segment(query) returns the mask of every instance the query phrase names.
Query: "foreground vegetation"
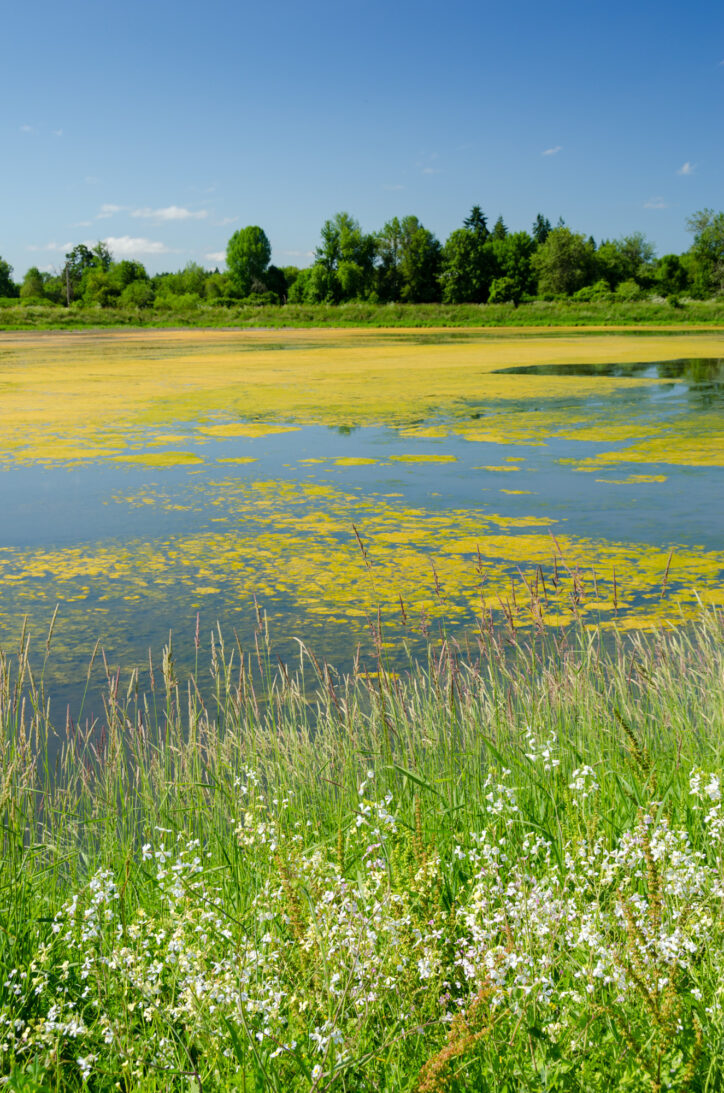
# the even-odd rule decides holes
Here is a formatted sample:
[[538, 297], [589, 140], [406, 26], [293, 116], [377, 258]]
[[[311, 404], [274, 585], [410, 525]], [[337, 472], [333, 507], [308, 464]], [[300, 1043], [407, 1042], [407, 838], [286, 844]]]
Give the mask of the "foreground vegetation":
[[211, 635], [212, 702], [204, 706], [196, 682], [178, 683], [169, 648], [145, 698], [134, 674], [126, 687], [109, 667], [104, 723], [68, 724], [55, 738], [42, 682], [33, 683], [27, 648], [0, 662], [2, 873], [0, 904], [0, 1066], [8, 1088], [30, 1090], [102, 1089], [391, 1090], [717, 1090], [724, 1079], [721, 763], [724, 737], [722, 617], [710, 613], [695, 629], [605, 646], [597, 636], [521, 641], [481, 632], [479, 656], [444, 642], [427, 664], [397, 678], [380, 659], [375, 672], [340, 680], [302, 648], [299, 673], [272, 673], [262, 628], [252, 663]]

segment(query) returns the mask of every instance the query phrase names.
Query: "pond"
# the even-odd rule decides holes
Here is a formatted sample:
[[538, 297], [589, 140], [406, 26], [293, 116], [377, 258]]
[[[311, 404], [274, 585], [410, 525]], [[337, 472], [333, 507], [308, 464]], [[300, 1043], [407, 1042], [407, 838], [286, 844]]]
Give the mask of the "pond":
[[[180, 677], [199, 660], [207, 677], [208, 633], [214, 626], [248, 652], [267, 637], [281, 661], [298, 661], [300, 641], [344, 671], [358, 659], [372, 668], [379, 650], [393, 667], [442, 633], [472, 642], [477, 628], [496, 624], [508, 629], [583, 626], [631, 629], [686, 621], [705, 603], [724, 604], [724, 340], [723, 336], [526, 335], [467, 332], [294, 331], [286, 332], [193, 332], [88, 335], [0, 336], [0, 512], [0, 648], [16, 645], [26, 615], [37, 659], [42, 659], [48, 622], [59, 606], [46, 682], [56, 709], [79, 705], [92, 648], [99, 639], [110, 665], [148, 669], [148, 649], [157, 663], [171, 630]], [[204, 651], [196, 652], [197, 615]]]

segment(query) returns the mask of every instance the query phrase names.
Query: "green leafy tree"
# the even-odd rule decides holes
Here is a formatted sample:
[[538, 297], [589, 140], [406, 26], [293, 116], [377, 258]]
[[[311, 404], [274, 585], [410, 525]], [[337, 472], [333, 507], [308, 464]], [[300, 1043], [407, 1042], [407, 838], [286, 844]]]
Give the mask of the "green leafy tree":
[[623, 281], [633, 280], [645, 288], [653, 284], [655, 251], [654, 247], [642, 233], [634, 233], [621, 239], [602, 242], [596, 252], [596, 263], [598, 276], [606, 280], [612, 290]]
[[271, 259], [271, 247], [268, 239], [262, 228], [257, 226], [248, 226], [234, 232], [227, 245], [226, 260], [232, 285], [241, 296], [246, 296], [250, 293], [255, 282], [263, 282], [263, 277]]
[[[506, 234], [503, 238], [493, 240], [492, 245], [496, 260], [497, 272], [510, 286], [506, 285], [505, 291], [509, 293], [508, 298], [517, 304], [523, 296], [533, 292], [535, 287], [535, 277], [533, 271], [532, 261], [536, 248], [535, 242], [529, 234], [525, 231]], [[503, 291], [499, 287], [498, 292]]]
[[20, 288], [20, 297], [23, 299], [43, 299], [45, 296], [45, 280], [37, 267], [33, 266], [26, 273]]
[[123, 289], [120, 294], [118, 301], [121, 307], [132, 307], [140, 309], [144, 309], [149, 308], [153, 305], [155, 296], [151, 283], [148, 279], [139, 279], [130, 282]]
[[109, 270], [113, 260], [111, 253], [107, 245], [104, 241], [98, 241], [96, 245], [92, 250], [92, 254], [94, 258], [95, 264], [105, 271]]
[[715, 213], [713, 209], [706, 208], [692, 215], [687, 221], [687, 227], [694, 237], [691, 251], [694, 261], [694, 287], [699, 295], [706, 295], [724, 292], [724, 212]]
[[397, 301], [401, 299], [402, 287], [401, 261], [403, 241], [402, 224], [397, 216], [386, 222], [376, 239], [376, 248], [378, 260], [377, 273], [377, 291], [380, 299], [384, 301]]
[[440, 280], [443, 301], [447, 303], [483, 302], [487, 300], [492, 281], [498, 273], [495, 254], [489, 234], [474, 226], [454, 230], [447, 239], [442, 251]]
[[491, 285], [488, 302], [492, 304], [511, 302], [517, 306], [519, 299], [516, 289], [516, 284], [512, 278], [505, 276], [500, 278], [494, 279]]
[[316, 292], [325, 293], [318, 298], [331, 303], [368, 295], [373, 283], [376, 241], [374, 236], [363, 233], [358, 222], [346, 212], [340, 212], [323, 224], [321, 231], [321, 241], [315, 252], [315, 267], [320, 267], [325, 273], [315, 275], [310, 284], [314, 282]]
[[401, 221], [396, 217], [386, 223], [377, 237], [377, 251], [379, 263], [377, 271], [378, 292], [381, 299], [390, 301], [403, 300], [409, 302], [434, 302], [440, 298], [439, 276], [441, 253], [440, 243], [430, 231], [423, 226], [416, 216], [406, 216]]
[[532, 268], [538, 279], [538, 292], [543, 295], [570, 295], [592, 281], [595, 268], [594, 252], [584, 235], [573, 232], [563, 224], [551, 230], [545, 241], [538, 249], [532, 259]]
[[6, 260], [0, 258], [0, 297], [14, 297], [18, 295], [18, 290], [12, 279], [12, 275], [13, 269]]
[[264, 281], [267, 291], [271, 292], [275, 298], [276, 302], [281, 303], [286, 302], [288, 288], [285, 274], [282, 269], [274, 265], [270, 265], [267, 269], [264, 276]]
[[689, 279], [688, 272], [680, 257], [674, 254], [669, 254], [661, 257], [656, 264], [654, 273], [655, 283], [659, 291], [664, 295], [677, 295], [686, 291]]
[[414, 303], [435, 302], [440, 299], [439, 276], [441, 261], [441, 245], [433, 234], [421, 224], [416, 216], [406, 216], [402, 222], [402, 241], [400, 255], [400, 271], [402, 282], [401, 297], [404, 301]]

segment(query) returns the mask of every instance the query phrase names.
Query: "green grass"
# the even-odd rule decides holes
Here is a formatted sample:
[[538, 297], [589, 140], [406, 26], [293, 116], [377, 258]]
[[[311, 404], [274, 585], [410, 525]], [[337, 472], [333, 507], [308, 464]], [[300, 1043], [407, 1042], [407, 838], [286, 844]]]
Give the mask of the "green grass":
[[724, 1082], [724, 1015], [722, 1011], [724, 826], [720, 797], [724, 728], [723, 617], [710, 612], [694, 629], [606, 643], [596, 635], [518, 644], [484, 633], [475, 658], [447, 643], [400, 678], [386, 671], [342, 680], [302, 649], [298, 674], [272, 674], [262, 631], [251, 661], [211, 639], [212, 702], [204, 707], [193, 679], [179, 683], [168, 649], [152, 693], [139, 697], [134, 676], [123, 689], [109, 668], [104, 723], [51, 728], [40, 667], [32, 680], [26, 647], [0, 662], [2, 866], [0, 885], [0, 1071], [12, 1090], [181, 1090], [500, 1091], [719, 1090]]
[[0, 330], [101, 328], [106, 327], [200, 327], [218, 328], [251, 327], [278, 328], [309, 327], [417, 327], [576, 326], [661, 324], [678, 326], [724, 324], [724, 300], [717, 298], [703, 301], [690, 300], [676, 307], [662, 299], [647, 299], [635, 302], [581, 302], [570, 300], [536, 300], [516, 308], [512, 305], [375, 304], [357, 301], [341, 305], [308, 305], [215, 307], [209, 303], [185, 310], [102, 308], [17, 306], [6, 300], [0, 310]]

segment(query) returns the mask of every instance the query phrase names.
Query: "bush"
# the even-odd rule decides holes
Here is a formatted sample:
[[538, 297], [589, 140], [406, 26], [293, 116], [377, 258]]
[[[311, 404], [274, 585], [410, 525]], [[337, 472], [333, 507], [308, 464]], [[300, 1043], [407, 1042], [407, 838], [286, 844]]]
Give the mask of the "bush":
[[629, 279], [622, 282], [618, 285], [615, 291], [616, 299], [631, 302], [640, 300], [645, 297], [645, 293], [637, 282]]

